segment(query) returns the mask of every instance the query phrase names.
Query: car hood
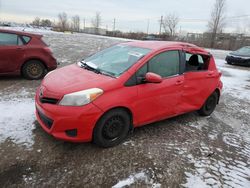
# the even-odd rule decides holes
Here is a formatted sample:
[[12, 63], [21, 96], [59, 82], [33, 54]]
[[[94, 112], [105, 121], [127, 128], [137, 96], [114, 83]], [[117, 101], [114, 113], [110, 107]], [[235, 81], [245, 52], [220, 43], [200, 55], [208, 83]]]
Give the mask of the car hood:
[[60, 98], [64, 95], [70, 93], [79, 91], [92, 88], [99, 88], [104, 90], [106, 89], [105, 85], [113, 85], [109, 83], [116, 80], [117, 79], [105, 75], [97, 74], [93, 72], [80, 67], [76, 64], [73, 64], [56, 70], [48, 74], [44, 79], [42, 83], [41, 87], [44, 91], [43, 92], [46, 98], [47, 97], [53, 97]]
[[228, 54], [231, 56], [240, 57], [245, 58], [249, 58], [250, 60], [250, 54], [248, 55], [244, 55], [239, 53], [235, 51]]

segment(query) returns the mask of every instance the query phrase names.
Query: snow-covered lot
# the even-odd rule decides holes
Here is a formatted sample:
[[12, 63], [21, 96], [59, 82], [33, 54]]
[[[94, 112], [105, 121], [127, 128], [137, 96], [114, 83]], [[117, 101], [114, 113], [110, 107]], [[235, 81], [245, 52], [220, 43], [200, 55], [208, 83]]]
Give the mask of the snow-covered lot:
[[[34, 93], [41, 81], [28, 81], [18, 77], [8, 77], [0, 78], [0, 185], [5, 186], [18, 186], [22, 187], [53, 186], [116, 187], [125, 187], [129, 186], [140, 187], [224, 187], [250, 187], [250, 68], [226, 65], [224, 59], [227, 52], [218, 50], [210, 50], [215, 57], [217, 65], [223, 74], [224, 91], [216, 111], [209, 117], [200, 117], [195, 113], [191, 113], [149, 125], [135, 130], [125, 143], [113, 148], [105, 149], [98, 148], [90, 143], [84, 144], [74, 144], [56, 140], [45, 133], [35, 120]], [[44, 38], [51, 47], [55, 55], [62, 66], [76, 62], [96, 51], [124, 40], [83, 34], [63, 34], [52, 32], [46, 32]]]

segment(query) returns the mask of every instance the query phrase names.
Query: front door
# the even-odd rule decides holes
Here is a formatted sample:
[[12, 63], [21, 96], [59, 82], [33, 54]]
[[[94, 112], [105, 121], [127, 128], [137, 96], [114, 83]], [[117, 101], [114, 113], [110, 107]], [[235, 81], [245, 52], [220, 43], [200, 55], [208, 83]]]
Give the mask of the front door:
[[159, 54], [154, 57], [147, 63], [141, 68], [137, 72], [137, 78], [141, 78], [148, 72], [152, 72], [162, 76], [163, 80], [161, 83], [142, 83], [137, 85], [138, 95], [138, 99], [136, 103], [136, 109], [138, 117], [138, 123], [141, 125], [160, 120], [175, 115], [177, 111], [177, 105], [180, 98], [183, 85], [184, 79], [183, 75], [179, 75], [180, 61], [179, 51], [175, 50], [173, 51], [169, 51], [163, 52]]

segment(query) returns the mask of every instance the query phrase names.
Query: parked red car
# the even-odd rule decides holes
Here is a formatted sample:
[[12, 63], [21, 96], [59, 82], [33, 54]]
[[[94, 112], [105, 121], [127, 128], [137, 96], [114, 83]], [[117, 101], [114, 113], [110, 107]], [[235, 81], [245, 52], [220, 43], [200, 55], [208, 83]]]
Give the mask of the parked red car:
[[57, 138], [69, 141], [80, 142], [94, 141], [98, 146], [107, 147], [113, 146], [123, 141], [126, 137], [130, 129], [178, 115], [197, 110], [201, 115], [208, 116], [213, 112], [219, 100], [221, 94], [222, 84], [220, 80], [221, 74], [217, 69], [212, 55], [197, 46], [185, 43], [172, 42], [146, 41], [144, 42], [132, 42], [117, 45], [100, 52], [78, 63], [67, 66], [52, 72], [45, 77], [37, 91], [36, 96], [36, 110], [37, 120], [45, 131]]
[[7, 30], [0, 29], [0, 75], [21, 75], [28, 79], [39, 79], [43, 77], [47, 72], [53, 70], [57, 68], [57, 64], [56, 60], [53, 56], [51, 51], [47, 45], [42, 41], [42, 35], [34, 34], [23, 32]]

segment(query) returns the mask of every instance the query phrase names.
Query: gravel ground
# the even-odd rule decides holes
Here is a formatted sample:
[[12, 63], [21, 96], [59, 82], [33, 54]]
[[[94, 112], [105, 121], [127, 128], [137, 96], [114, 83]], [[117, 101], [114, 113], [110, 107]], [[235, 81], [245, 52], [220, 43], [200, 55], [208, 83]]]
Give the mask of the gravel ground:
[[[35, 119], [34, 94], [41, 81], [28, 81], [18, 77], [0, 77], [0, 186], [5, 187], [111, 187], [224, 187], [250, 187], [250, 92], [250, 68], [225, 65], [223, 60], [228, 51], [209, 50], [217, 59], [216, 63], [223, 73], [224, 91], [220, 103], [213, 114], [208, 117], [200, 117], [194, 112], [152, 124], [136, 129], [123, 144], [113, 148], [101, 149], [90, 143], [76, 144], [56, 140], [42, 130]], [[44, 37], [53, 50], [54, 54], [62, 66], [76, 62], [89, 55], [108, 46], [122, 42], [122, 40], [118, 39], [81, 34], [61, 34], [47, 32]]]

